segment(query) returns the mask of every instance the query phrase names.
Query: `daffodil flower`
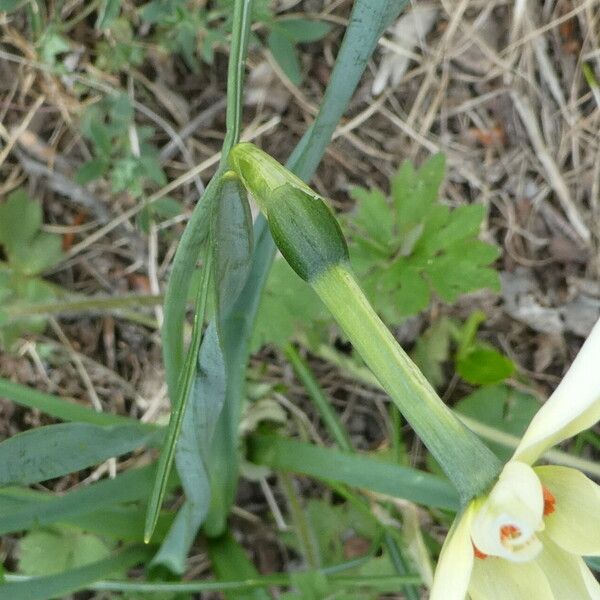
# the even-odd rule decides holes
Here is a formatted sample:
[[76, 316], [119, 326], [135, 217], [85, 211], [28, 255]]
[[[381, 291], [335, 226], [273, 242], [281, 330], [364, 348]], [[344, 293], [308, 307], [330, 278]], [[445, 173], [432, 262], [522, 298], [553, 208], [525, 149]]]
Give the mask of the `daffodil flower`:
[[456, 520], [448, 535], [441, 553], [431, 592], [430, 600], [551, 600], [600, 600], [600, 585], [583, 561], [582, 556], [600, 555], [600, 487], [577, 470], [561, 466], [532, 466], [539, 457], [552, 446], [590, 427], [600, 419], [600, 319], [562, 381], [531, 422], [512, 458], [504, 467], [497, 481], [487, 496], [473, 500]]

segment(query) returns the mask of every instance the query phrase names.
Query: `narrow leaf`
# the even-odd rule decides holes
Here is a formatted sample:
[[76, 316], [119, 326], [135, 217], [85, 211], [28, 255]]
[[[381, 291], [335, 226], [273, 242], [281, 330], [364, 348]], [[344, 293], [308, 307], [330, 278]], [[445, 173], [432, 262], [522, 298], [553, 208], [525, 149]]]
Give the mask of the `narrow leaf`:
[[123, 550], [110, 557], [94, 563], [55, 575], [33, 578], [19, 582], [7, 582], [0, 585], [0, 600], [46, 600], [50, 598], [63, 598], [78, 590], [82, 589], [98, 580], [109, 577], [117, 571], [122, 571], [144, 561], [148, 555], [148, 550], [138, 546]]
[[328, 448], [319, 447], [309, 444], [271, 435], [256, 435], [251, 438], [250, 447], [250, 457], [253, 462], [278, 470], [293, 472], [340, 483], [412, 501], [426, 506], [454, 510], [458, 509], [458, 496], [448, 481], [432, 474], [381, 460], [365, 455], [351, 454]]
[[[218, 579], [224, 581], [235, 579], [252, 580], [260, 576], [255, 567], [248, 558], [244, 550], [231, 535], [228, 533], [217, 539], [210, 539], [208, 547], [209, 555]], [[271, 596], [263, 589], [256, 589], [252, 590], [227, 592], [226, 596], [227, 600], [270, 600]]]
[[269, 34], [267, 41], [270, 52], [285, 74], [294, 85], [299, 86], [302, 82], [302, 76], [301, 67], [295, 46], [290, 36], [285, 35], [287, 34], [274, 27]]
[[180, 380], [177, 396], [174, 401], [165, 441], [159, 460], [155, 482], [150, 499], [147, 512], [144, 539], [146, 543], [150, 541], [158, 516], [167, 487], [167, 483], [175, 454], [175, 449], [181, 428], [196, 370], [196, 357], [199, 350], [204, 319], [211, 271], [211, 262], [209, 258], [204, 266], [196, 304], [196, 311], [193, 325], [192, 338]]
[[8, 508], [2, 503], [11, 498], [14, 502], [13, 510], [0, 510], [0, 535], [32, 528], [37, 526], [50, 524], [115, 506], [122, 503], [145, 499], [149, 494], [156, 470], [154, 466], [131, 469], [112, 479], [106, 479], [58, 496], [28, 490], [9, 488], [0, 491], [0, 507]]
[[100, 426], [82, 423], [64, 423], [37, 428], [15, 435], [0, 444], [0, 485], [18, 484], [26, 485], [62, 476], [100, 463], [109, 458], [124, 454], [151, 443], [155, 434], [135, 425]]
[[69, 400], [50, 394], [4, 379], [0, 377], [0, 396], [8, 399], [17, 404], [42, 411], [46, 414], [64, 421], [75, 421], [98, 425], [135, 424], [140, 427], [150, 430], [155, 428], [137, 422], [130, 418], [97, 411], [77, 403], [73, 400]]

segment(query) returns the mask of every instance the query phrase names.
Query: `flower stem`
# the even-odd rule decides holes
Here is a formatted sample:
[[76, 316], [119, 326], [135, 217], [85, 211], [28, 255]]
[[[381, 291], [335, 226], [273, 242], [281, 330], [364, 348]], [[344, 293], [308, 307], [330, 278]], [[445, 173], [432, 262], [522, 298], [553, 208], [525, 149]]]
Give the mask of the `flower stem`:
[[310, 283], [334, 317], [357, 351], [430, 451], [457, 489], [463, 503], [481, 494], [496, 480], [501, 468], [501, 462], [470, 430], [459, 421], [442, 401], [420, 371], [400, 346], [373, 309], [346, 264], [340, 263], [323, 272]]

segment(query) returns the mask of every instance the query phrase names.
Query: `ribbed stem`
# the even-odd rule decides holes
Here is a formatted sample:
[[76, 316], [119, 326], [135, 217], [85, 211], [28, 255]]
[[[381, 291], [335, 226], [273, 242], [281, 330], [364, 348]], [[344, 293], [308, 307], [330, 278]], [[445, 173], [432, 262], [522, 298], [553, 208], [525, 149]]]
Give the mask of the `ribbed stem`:
[[332, 314], [357, 351], [432, 454], [457, 489], [463, 502], [481, 494], [496, 480], [501, 468], [501, 462], [476, 436], [455, 417], [450, 409], [445, 405], [420, 371], [404, 351], [375, 312], [346, 264], [339, 264], [322, 273], [310, 283]]

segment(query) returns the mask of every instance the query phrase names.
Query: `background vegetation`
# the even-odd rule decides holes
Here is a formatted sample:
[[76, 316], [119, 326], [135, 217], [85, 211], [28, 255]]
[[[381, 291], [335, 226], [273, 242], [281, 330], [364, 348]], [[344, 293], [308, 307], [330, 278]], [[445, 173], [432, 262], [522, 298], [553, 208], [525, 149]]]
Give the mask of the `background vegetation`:
[[[207, 294], [206, 317], [219, 323], [205, 339], [229, 329], [249, 334], [249, 367], [237, 371], [242, 402], [217, 429], [214, 444], [183, 425], [177, 472], [164, 481], [165, 498], [150, 545], [142, 545], [146, 512], [156, 473], [155, 461], [169, 416], [168, 386], [185, 361], [176, 336], [192, 337], [192, 313], [202, 293], [207, 256], [187, 246], [183, 229], [201, 234], [204, 221], [191, 213], [217, 169], [231, 123], [226, 117], [227, 63], [236, 60], [233, 0], [69, 1], [0, 0], [0, 139], [0, 436], [0, 546], [5, 572], [0, 598], [92, 597], [97, 598], [188, 597], [362, 599], [422, 597], [456, 502], [456, 493], [335, 326], [316, 296], [279, 257], [268, 272], [273, 247], [257, 236], [251, 277], [266, 277], [255, 323], [226, 323], [226, 294]], [[339, 213], [349, 243], [352, 264], [374, 306], [442, 396], [505, 459], [542, 400], [556, 384], [600, 312], [598, 245], [600, 170], [599, 1], [542, 3], [416, 1], [398, 18], [403, 2], [355, 2], [374, 22], [349, 19], [353, 2], [343, 0], [253, 1], [241, 133], [305, 176]], [[600, 478], [598, 432], [584, 432], [554, 457]], [[246, 364], [233, 350], [220, 359], [200, 351], [200, 363], [224, 368], [196, 385], [226, 397], [218, 384], [232, 364]], [[217, 238], [243, 243], [224, 219]], [[319, 112], [320, 125], [292, 152]], [[214, 496], [203, 531], [195, 535], [208, 508], [209, 482]], [[386, 32], [377, 45], [376, 4]], [[250, 315], [258, 286], [243, 297]], [[363, 49], [366, 72], [350, 51]], [[174, 257], [178, 247], [188, 248], [187, 263]], [[173, 318], [188, 307], [188, 325]], [[340, 44], [348, 24], [349, 48]]]

